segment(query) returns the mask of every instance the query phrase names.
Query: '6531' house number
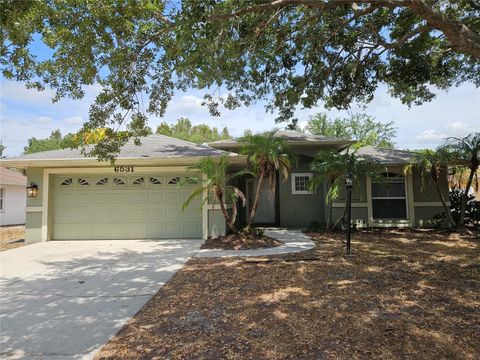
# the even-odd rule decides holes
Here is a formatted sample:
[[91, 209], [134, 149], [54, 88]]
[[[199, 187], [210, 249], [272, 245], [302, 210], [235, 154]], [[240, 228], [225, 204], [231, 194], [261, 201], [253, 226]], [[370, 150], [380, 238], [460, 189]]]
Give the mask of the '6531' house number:
[[125, 172], [129, 173], [129, 172], [133, 173], [134, 171], [134, 166], [115, 166], [114, 169], [115, 172], [121, 172], [121, 173]]

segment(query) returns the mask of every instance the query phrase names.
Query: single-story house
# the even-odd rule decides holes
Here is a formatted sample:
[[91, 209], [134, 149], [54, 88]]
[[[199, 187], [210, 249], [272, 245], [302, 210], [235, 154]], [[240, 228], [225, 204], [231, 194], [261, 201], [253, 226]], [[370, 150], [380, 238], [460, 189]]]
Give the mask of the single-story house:
[[26, 205], [26, 190], [27, 178], [20, 172], [8, 169], [4, 167], [0, 167], [0, 226], [17, 225], [25, 224], [26, 212], [25, 213]]
[[[201, 145], [161, 135], [151, 135], [141, 139], [141, 145], [137, 146], [130, 142], [123, 147], [114, 165], [82, 156], [79, 150], [65, 149], [30, 154], [8, 159], [2, 161], [3, 166], [25, 169], [29, 182], [38, 186], [38, 196], [27, 198], [26, 242], [55, 240], [94, 239], [205, 238], [225, 233], [226, 226], [218, 206], [210, 203], [200, 209], [202, 199], [195, 200], [186, 210], [182, 211], [182, 204], [202, 180], [198, 175], [189, 171], [189, 167], [203, 157], [217, 157], [227, 155], [231, 169], [241, 169], [247, 166], [247, 157], [238, 154], [240, 146], [236, 140], [217, 141], [208, 145]], [[333, 149], [341, 151], [353, 143], [352, 141], [279, 130], [275, 135], [285, 139], [299, 159], [286, 182], [278, 181], [275, 191], [264, 190], [256, 218], [258, 224], [292, 227], [307, 227], [311, 221], [325, 222], [327, 216], [325, 198], [327, 184], [313, 193], [308, 191], [307, 183], [312, 175], [309, 166], [312, 157], [320, 150]], [[384, 193], [369, 179], [362, 179], [364, 186], [354, 198], [354, 217], [368, 225], [377, 226], [406, 226], [425, 225], [433, 215], [441, 211], [441, 206], [431, 186], [422, 187], [418, 172], [404, 177], [401, 169], [410, 154], [393, 150], [367, 149], [365, 155], [381, 157], [390, 172], [398, 175], [395, 179], [395, 197], [388, 192]], [[255, 182], [254, 178], [242, 180], [238, 185], [245, 191], [250, 206]], [[240, 215], [239, 222], [245, 221], [247, 207]], [[396, 211], [384, 212], [394, 204]], [[177, 186], [184, 179], [188, 186]]]

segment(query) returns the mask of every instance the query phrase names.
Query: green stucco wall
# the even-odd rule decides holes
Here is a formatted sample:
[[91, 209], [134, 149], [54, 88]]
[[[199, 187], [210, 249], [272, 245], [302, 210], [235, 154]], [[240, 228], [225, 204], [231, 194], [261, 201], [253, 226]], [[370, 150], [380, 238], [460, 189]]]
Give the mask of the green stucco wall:
[[321, 223], [325, 223], [325, 198], [323, 186], [320, 186], [314, 194], [292, 194], [291, 174], [296, 173], [311, 173], [309, 165], [311, 158], [299, 156], [296, 166], [292, 170], [286, 182], [281, 179], [279, 186], [279, 210], [280, 226], [305, 228], [313, 221], [317, 221]]
[[[352, 207], [351, 217], [353, 222], [357, 225], [355, 226], [359, 228], [367, 227], [368, 225], [368, 211], [367, 207]], [[336, 207], [332, 209], [332, 223], [335, 223], [342, 215], [344, 211], [344, 207]]]
[[432, 226], [432, 222], [431, 221], [434, 216], [440, 213], [443, 213], [443, 207], [441, 206], [430, 206], [426, 207], [422, 206], [417, 206], [414, 208], [415, 214], [415, 226], [422, 227], [428, 227]]
[[[429, 175], [425, 176], [422, 181], [421, 173], [418, 169], [414, 169], [412, 176], [413, 184], [414, 202], [437, 202], [441, 200], [436, 189], [436, 185], [435, 184]], [[441, 190], [444, 195], [446, 200], [448, 200], [448, 185], [446, 173], [442, 173], [442, 174], [439, 180]]]

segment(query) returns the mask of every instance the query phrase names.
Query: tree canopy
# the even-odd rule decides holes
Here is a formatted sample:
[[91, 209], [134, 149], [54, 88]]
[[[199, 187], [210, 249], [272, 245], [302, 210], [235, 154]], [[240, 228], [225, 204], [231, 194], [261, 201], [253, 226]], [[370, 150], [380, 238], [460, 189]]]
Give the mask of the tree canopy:
[[[321, 101], [328, 107], [347, 109], [352, 102], [366, 103], [372, 100], [375, 91], [380, 83], [385, 83], [390, 93], [407, 105], [420, 104], [433, 98], [435, 91], [468, 82], [480, 86], [480, 6], [473, 0], [271, 0], [257, 1], [184, 0], [179, 4], [165, 0], [67, 1], [27, 1], [1, 0], [0, 21], [2, 38], [0, 67], [5, 78], [26, 82], [29, 87], [41, 89], [47, 86], [55, 90], [57, 100], [62, 97], [81, 98], [85, 92], [85, 86], [97, 83], [103, 88], [91, 107], [89, 119], [84, 125], [84, 131], [100, 128], [116, 129], [125, 122], [131, 122], [135, 131], [117, 136], [117, 131], [107, 131], [108, 136], [89, 153], [101, 158], [146, 126], [147, 114], [162, 116], [175, 91], [196, 88], [206, 91], [205, 102], [212, 115], [219, 116], [220, 104], [229, 109], [263, 100], [268, 109], [276, 112], [278, 121], [295, 121], [294, 110], [299, 106], [311, 108]], [[50, 51], [38, 54], [39, 44], [48, 47]], [[113, 147], [109, 141], [118, 142]]]
[[170, 125], [164, 121], [157, 127], [156, 134], [161, 134], [200, 144], [219, 140], [230, 139], [231, 137], [226, 126], [220, 132], [217, 127], [209, 127], [208, 125], [204, 124], [193, 126], [191, 122], [188, 118], [179, 118], [175, 124]]
[[38, 139], [34, 137], [28, 139], [28, 146], [24, 147], [24, 153], [28, 154], [45, 151], [54, 150], [65, 148], [68, 144], [73, 138], [73, 134], [67, 134], [66, 136], [62, 136], [60, 130], [53, 130], [48, 138]]
[[357, 148], [370, 145], [384, 147], [393, 148], [394, 144], [393, 140], [396, 135], [396, 130], [393, 126], [393, 122], [384, 123], [375, 121], [375, 118], [366, 114], [352, 114], [346, 118], [341, 118], [329, 119], [326, 113], [319, 113], [309, 118], [305, 131], [313, 134], [333, 137], [350, 140], [354, 139], [358, 142], [353, 146]]

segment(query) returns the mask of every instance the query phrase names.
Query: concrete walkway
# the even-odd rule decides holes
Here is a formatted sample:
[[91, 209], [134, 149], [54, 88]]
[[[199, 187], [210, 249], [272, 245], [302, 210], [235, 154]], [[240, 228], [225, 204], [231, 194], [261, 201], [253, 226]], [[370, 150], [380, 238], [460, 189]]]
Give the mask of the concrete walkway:
[[306, 251], [315, 247], [315, 243], [307, 236], [299, 230], [281, 229], [266, 229], [265, 235], [284, 241], [283, 245], [277, 247], [253, 250], [231, 250], [209, 249], [202, 249], [195, 253], [194, 257], [238, 257], [261, 256], [274, 255]]
[[89, 359], [143, 306], [200, 247], [202, 240], [171, 240], [161, 241], [131, 240], [111, 241], [77, 241], [40, 243], [6, 251], [0, 253], [1, 272], [0, 277], [0, 359]]

